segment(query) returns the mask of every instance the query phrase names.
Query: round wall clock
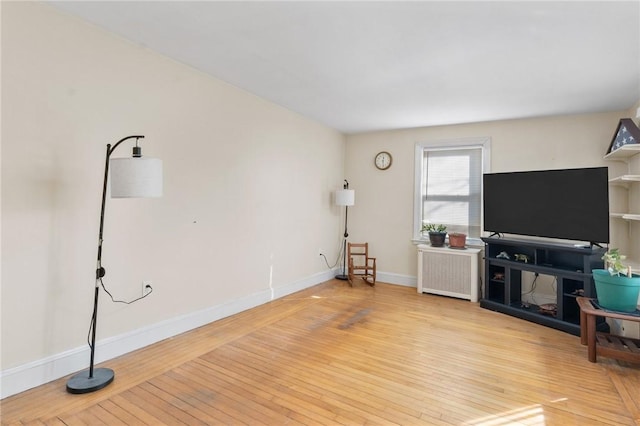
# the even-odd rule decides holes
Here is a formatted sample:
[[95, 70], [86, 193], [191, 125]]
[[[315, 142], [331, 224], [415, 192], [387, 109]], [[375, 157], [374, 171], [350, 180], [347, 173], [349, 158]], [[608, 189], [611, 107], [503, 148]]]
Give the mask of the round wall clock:
[[376, 167], [381, 170], [386, 170], [391, 166], [392, 162], [392, 157], [390, 153], [385, 151], [383, 151], [376, 154], [374, 162]]

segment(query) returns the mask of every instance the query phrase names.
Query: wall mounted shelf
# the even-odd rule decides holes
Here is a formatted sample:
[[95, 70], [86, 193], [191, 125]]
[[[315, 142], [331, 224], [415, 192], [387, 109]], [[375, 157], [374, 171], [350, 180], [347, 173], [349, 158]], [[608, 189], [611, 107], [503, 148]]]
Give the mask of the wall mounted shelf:
[[622, 219], [626, 220], [635, 221], [640, 220], [640, 216], [639, 214], [619, 213], [610, 213], [610, 217], [618, 219]]
[[640, 144], [635, 145], [626, 145], [621, 147], [616, 150], [611, 152], [604, 157], [605, 160], [628, 161], [629, 158], [637, 154], [640, 154]]
[[628, 189], [631, 185], [637, 182], [640, 182], [640, 175], [623, 175], [608, 180], [611, 185], [620, 186], [624, 187]]

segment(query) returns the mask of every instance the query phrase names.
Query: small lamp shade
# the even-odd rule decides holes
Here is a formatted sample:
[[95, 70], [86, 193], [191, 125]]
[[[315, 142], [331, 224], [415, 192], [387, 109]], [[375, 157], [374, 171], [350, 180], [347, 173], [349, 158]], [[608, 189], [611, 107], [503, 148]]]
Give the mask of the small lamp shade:
[[129, 158], [114, 158], [110, 160], [111, 197], [116, 198], [161, 197], [163, 193], [162, 168], [162, 160], [148, 157], [133, 157]]
[[341, 206], [353, 206], [355, 199], [355, 191], [348, 189], [344, 189], [340, 190], [337, 190], [335, 194], [335, 201], [336, 205]]

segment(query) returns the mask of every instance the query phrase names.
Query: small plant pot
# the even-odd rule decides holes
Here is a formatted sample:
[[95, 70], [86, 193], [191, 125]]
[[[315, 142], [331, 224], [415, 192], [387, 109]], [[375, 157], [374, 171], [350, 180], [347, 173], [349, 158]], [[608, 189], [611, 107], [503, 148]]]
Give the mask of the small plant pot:
[[449, 236], [449, 244], [450, 248], [462, 249], [465, 248], [466, 242], [466, 234], [462, 233], [450, 233]]
[[594, 269], [592, 273], [595, 283], [598, 303], [602, 308], [614, 311], [623, 312], [634, 312], [637, 308], [638, 298], [640, 294], [640, 275], [632, 274], [632, 277], [611, 275], [607, 269]]
[[429, 237], [430, 243], [432, 247], [440, 247], [444, 246], [446, 236], [446, 232], [429, 232]]

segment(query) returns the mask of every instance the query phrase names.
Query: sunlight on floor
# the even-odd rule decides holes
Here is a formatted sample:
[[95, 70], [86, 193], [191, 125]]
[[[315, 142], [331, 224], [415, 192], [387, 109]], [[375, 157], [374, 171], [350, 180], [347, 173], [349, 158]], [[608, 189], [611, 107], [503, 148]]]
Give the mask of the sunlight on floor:
[[464, 423], [464, 425], [473, 426], [488, 426], [519, 425], [532, 425], [541, 426], [546, 424], [543, 409], [539, 404], [508, 411], [494, 415], [487, 416], [483, 418], [477, 419]]
[[323, 296], [311, 295], [313, 296], [305, 297], [299, 297], [301, 298], [293, 297], [284, 297], [283, 300], [292, 301], [304, 300], [309, 299], [325, 299], [327, 298]]

